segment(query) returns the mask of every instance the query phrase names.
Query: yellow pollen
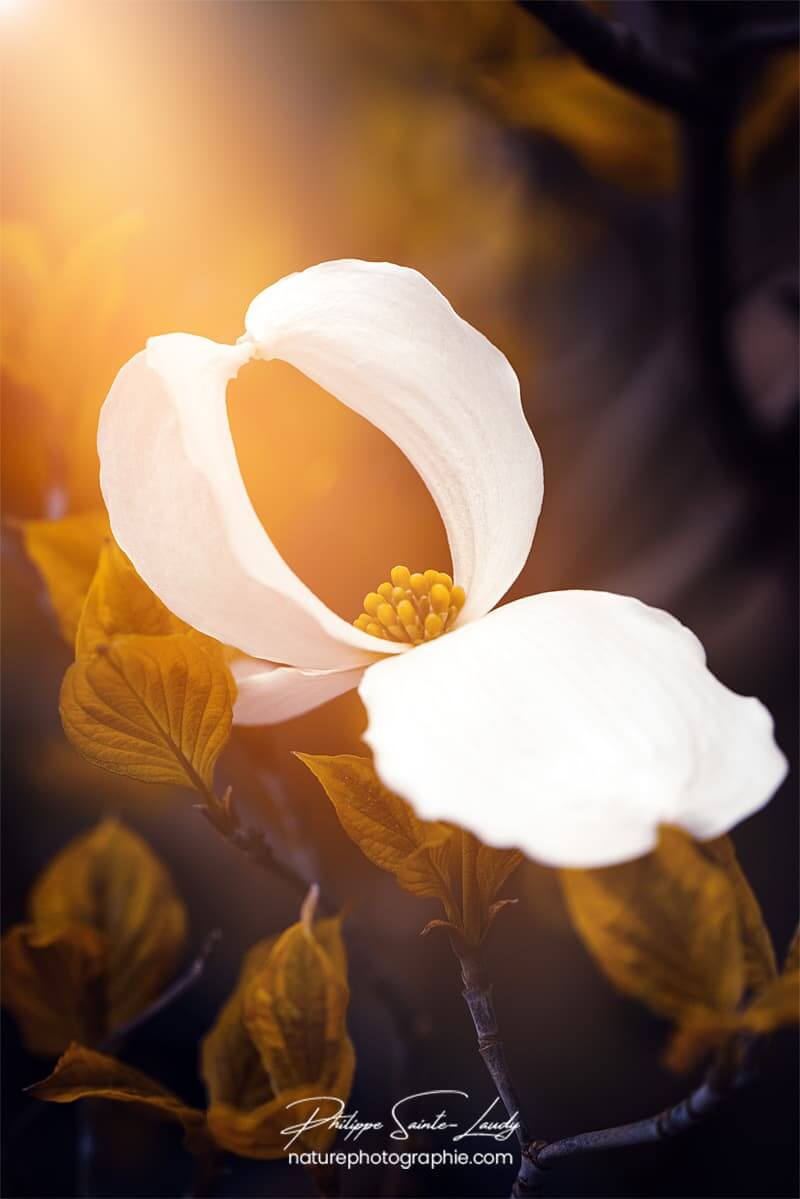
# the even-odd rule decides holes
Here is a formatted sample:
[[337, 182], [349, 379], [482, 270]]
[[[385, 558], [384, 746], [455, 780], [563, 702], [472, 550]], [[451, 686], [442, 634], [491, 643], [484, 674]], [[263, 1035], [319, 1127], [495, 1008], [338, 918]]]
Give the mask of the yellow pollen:
[[412, 573], [406, 566], [395, 566], [390, 573], [390, 579], [365, 596], [363, 603], [364, 610], [353, 623], [355, 627], [375, 637], [417, 645], [436, 638], [452, 629], [467, 597], [462, 587], [454, 585], [450, 574], [429, 569], [422, 573]]

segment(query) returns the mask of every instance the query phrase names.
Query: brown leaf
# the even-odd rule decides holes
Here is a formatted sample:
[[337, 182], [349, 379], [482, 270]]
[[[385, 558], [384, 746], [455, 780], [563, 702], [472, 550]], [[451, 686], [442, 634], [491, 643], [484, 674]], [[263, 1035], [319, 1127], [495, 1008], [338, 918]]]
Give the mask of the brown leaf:
[[702, 843], [701, 848], [711, 856], [713, 860], [723, 867], [733, 888], [740, 920], [745, 972], [745, 982], [748, 989], [759, 992], [777, 976], [777, 966], [771, 937], [766, 927], [760, 905], [738, 861], [733, 843], [728, 835], [714, 840]]
[[19, 1022], [25, 1044], [31, 1052], [45, 1056], [53, 1056], [63, 1051], [73, 1039], [95, 1040], [105, 1031], [105, 1015], [102, 990], [102, 978], [106, 965], [106, 941], [96, 930], [81, 924], [63, 924], [48, 931], [29, 925], [14, 925], [2, 938], [2, 985], [3, 1001]]
[[393, 874], [402, 887], [415, 895], [440, 899], [450, 911], [454, 901], [447, 867], [452, 830], [444, 824], [420, 821], [406, 802], [386, 789], [380, 781], [369, 759], [351, 755], [328, 756], [297, 753], [298, 757], [319, 780], [332, 803], [344, 830], [374, 864]]
[[662, 828], [657, 850], [635, 861], [595, 870], [561, 870], [561, 879], [567, 904], [575, 927], [607, 976], [620, 991], [646, 1004], [655, 1013], [681, 1023], [690, 1012], [694, 1018], [699, 1010], [724, 1015], [734, 1012], [745, 987], [745, 972], [737, 898], [728, 877], [685, 832], [671, 828]]
[[187, 1148], [195, 1152], [205, 1152], [208, 1142], [204, 1113], [187, 1105], [171, 1092], [143, 1073], [107, 1055], [90, 1050], [78, 1044], [72, 1044], [57, 1063], [51, 1075], [27, 1090], [36, 1099], [59, 1103], [68, 1103], [85, 1098], [114, 1100], [130, 1104], [147, 1114], [157, 1118], [177, 1121], [183, 1126]]
[[[37, 929], [56, 932], [66, 926], [83, 926], [86, 932], [102, 939], [106, 952], [104, 1031], [110, 1031], [129, 1020], [157, 996], [174, 972], [185, 946], [186, 912], [167, 871], [140, 836], [110, 818], [69, 844], [47, 865], [35, 884], [29, 900], [30, 916]], [[51, 1002], [61, 1003], [57, 991], [51, 994]], [[93, 1040], [84, 1032], [82, 1040]]]

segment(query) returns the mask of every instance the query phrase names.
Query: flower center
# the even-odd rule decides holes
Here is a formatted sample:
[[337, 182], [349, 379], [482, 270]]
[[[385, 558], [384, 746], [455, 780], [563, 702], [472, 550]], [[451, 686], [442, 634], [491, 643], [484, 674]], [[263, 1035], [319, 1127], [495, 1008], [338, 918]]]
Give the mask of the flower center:
[[366, 595], [363, 602], [364, 610], [354, 622], [354, 626], [373, 636], [414, 645], [434, 639], [451, 630], [465, 601], [466, 596], [463, 587], [453, 585], [453, 580], [447, 573], [430, 570], [413, 574], [404, 566], [396, 566], [390, 572], [391, 581], [381, 583], [377, 590]]

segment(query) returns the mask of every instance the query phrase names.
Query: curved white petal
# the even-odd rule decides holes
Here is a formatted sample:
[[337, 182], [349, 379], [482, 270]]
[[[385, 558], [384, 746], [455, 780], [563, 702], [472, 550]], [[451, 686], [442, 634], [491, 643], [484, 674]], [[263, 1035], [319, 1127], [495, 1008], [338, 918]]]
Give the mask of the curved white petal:
[[532, 596], [496, 610], [482, 620], [418, 648], [402, 658], [379, 663], [367, 670], [359, 689], [369, 714], [368, 741], [385, 784], [411, 801], [421, 817], [451, 820], [468, 828], [490, 845], [515, 846], [551, 866], [601, 867], [639, 856], [654, 846], [659, 822], [680, 825], [701, 839], [719, 835], [767, 802], [784, 776], [787, 763], [773, 740], [771, 716], [759, 701], [732, 693], [709, 673], [700, 641], [674, 618], [633, 599], [604, 593], [572, 591]]
[[325, 671], [305, 671], [290, 667], [283, 667], [251, 658], [238, 658], [231, 663], [231, 670], [237, 685], [237, 698], [234, 709], [234, 720], [237, 724], [254, 725], [279, 723], [311, 710], [357, 686], [363, 673], [363, 668]]
[[[250, 502], [238, 465], [227, 414], [226, 385], [253, 353], [252, 343], [228, 346], [183, 333], [155, 338], [120, 371], [102, 408], [98, 433], [101, 487], [115, 538], [148, 584], [172, 611], [198, 629], [253, 656], [308, 668], [339, 668], [368, 663], [376, 658], [375, 641], [332, 612], [291, 571], [265, 532]], [[405, 647], [380, 641], [379, 656]]]
[[[541, 505], [543, 488], [541, 457], [520, 405], [518, 378], [502, 353], [458, 315], [437, 289], [418, 272], [391, 264], [345, 260], [324, 263], [281, 280], [256, 297], [246, 315], [246, 329], [258, 346], [259, 357], [286, 360], [386, 433], [411, 461], [426, 484], [443, 518], [451, 550], [454, 578], [467, 592], [462, 624], [490, 610], [512, 584], [527, 558]], [[392, 561], [392, 548], [386, 545], [387, 561]]]

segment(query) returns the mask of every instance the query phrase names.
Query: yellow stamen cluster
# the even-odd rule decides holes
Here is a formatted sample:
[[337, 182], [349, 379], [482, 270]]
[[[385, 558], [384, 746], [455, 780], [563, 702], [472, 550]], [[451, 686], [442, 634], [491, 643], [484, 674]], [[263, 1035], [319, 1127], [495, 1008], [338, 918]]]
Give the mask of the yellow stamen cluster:
[[391, 581], [384, 582], [364, 598], [364, 610], [354, 622], [354, 626], [373, 636], [416, 645], [435, 638], [450, 630], [464, 604], [466, 596], [463, 587], [453, 585], [453, 580], [447, 573], [430, 570], [413, 574], [404, 566], [395, 566], [390, 573]]

